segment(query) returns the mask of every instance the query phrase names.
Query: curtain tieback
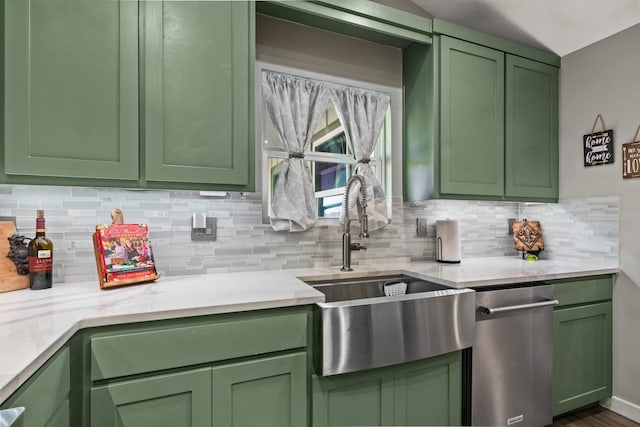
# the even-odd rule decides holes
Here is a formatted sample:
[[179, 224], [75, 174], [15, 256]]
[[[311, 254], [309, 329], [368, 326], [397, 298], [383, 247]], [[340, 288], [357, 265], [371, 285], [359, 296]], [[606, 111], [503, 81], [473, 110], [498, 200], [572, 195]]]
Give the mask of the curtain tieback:
[[365, 158], [367, 159], [358, 160], [357, 163], [369, 164], [371, 160], [370, 158]]
[[290, 152], [288, 157], [289, 159], [294, 158], [304, 159], [304, 153], [300, 152]]

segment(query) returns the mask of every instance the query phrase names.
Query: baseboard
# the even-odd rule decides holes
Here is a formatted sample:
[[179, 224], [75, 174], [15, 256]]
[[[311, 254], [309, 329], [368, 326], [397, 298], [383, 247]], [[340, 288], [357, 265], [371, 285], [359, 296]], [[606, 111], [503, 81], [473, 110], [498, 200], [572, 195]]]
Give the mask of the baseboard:
[[615, 396], [612, 397], [601, 402], [601, 406], [602, 406], [608, 409], [634, 421], [640, 423], [640, 406], [622, 399]]

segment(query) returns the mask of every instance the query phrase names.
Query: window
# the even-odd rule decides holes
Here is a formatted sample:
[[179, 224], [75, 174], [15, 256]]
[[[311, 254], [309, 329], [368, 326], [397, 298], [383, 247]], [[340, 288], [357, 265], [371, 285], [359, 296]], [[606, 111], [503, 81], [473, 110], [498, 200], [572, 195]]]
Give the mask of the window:
[[[340, 218], [346, 184], [353, 173], [356, 163], [340, 118], [333, 102], [330, 99], [316, 127], [310, 144], [306, 147], [305, 160], [312, 177], [316, 200], [318, 218]], [[263, 195], [265, 216], [270, 216], [271, 196], [284, 161], [288, 156], [265, 108], [261, 108], [262, 118]], [[389, 108], [376, 148], [370, 162], [378, 180], [384, 187], [390, 166], [387, 151], [390, 138], [391, 116], [391, 108]]]

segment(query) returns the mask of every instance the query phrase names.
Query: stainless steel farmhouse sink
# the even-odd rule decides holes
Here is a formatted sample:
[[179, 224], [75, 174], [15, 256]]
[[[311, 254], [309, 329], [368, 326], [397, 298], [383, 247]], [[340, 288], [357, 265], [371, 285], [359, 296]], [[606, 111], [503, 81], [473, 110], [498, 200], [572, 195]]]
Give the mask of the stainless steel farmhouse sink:
[[[324, 376], [357, 371], [417, 360], [469, 347], [473, 344], [475, 329], [475, 291], [468, 289], [456, 289], [403, 275], [386, 275], [326, 280], [302, 279], [325, 295], [326, 302], [317, 304], [314, 326], [316, 339], [314, 344], [319, 347], [314, 351], [316, 368]], [[390, 286], [399, 282], [406, 283], [406, 294], [386, 296], [385, 285]]]

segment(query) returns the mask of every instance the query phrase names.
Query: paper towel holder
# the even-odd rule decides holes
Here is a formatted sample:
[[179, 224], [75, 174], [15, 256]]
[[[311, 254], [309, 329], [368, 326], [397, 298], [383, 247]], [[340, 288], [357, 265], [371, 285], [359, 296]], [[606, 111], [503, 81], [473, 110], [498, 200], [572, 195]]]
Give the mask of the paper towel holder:
[[436, 221], [436, 261], [441, 263], [458, 264], [461, 262], [460, 233], [458, 220], [448, 220]]

